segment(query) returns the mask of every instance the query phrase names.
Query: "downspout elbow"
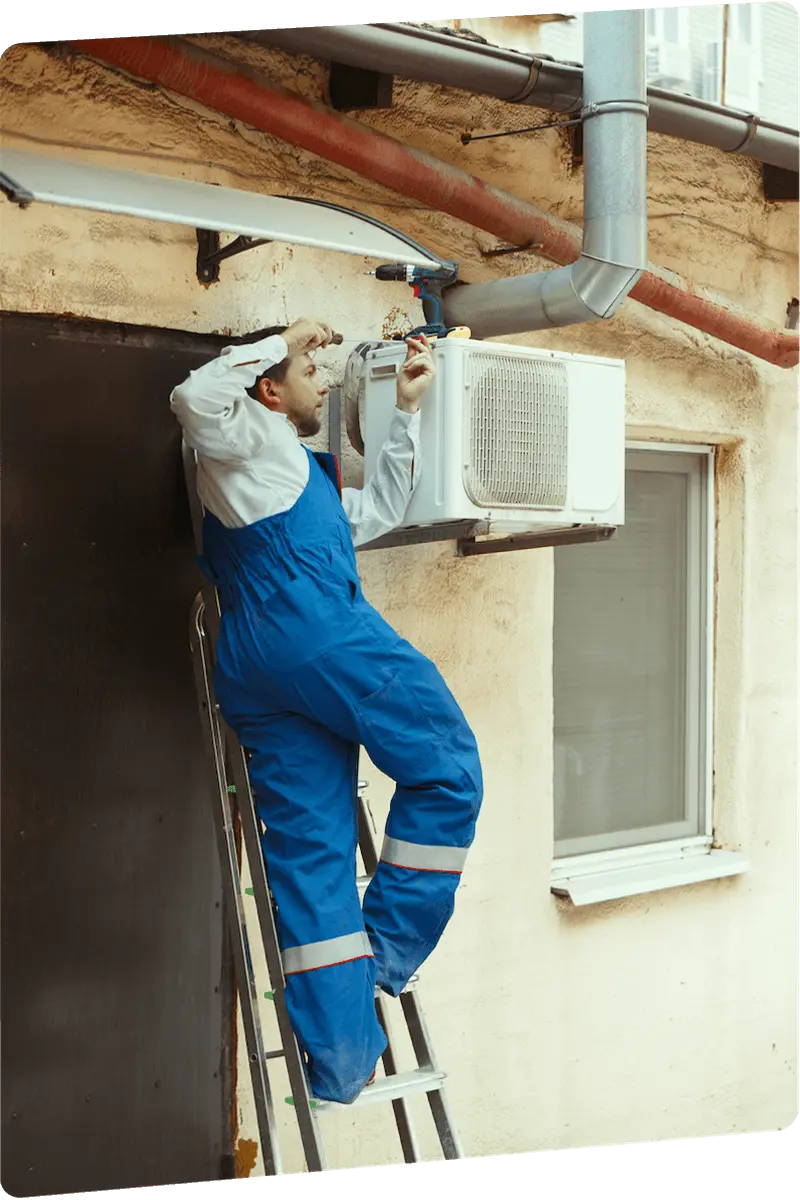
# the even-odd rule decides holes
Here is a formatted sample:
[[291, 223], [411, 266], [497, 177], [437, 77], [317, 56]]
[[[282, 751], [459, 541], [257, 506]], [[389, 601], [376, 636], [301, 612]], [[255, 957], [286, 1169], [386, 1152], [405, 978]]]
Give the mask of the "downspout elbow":
[[582, 255], [570, 265], [490, 282], [454, 286], [446, 290], [443, 297], [444, 318], [447, 326], [468, 326], [476, 338], [496, 337], [611, 318], [643, 273], [644, 268], [626, 266]]
[[542, 283], [542, 308], [548, 324], [555, 327], [611, 318], [643, 273], [644, 267], [630, 267], [582, 254], [572, 265], [547, 272]]

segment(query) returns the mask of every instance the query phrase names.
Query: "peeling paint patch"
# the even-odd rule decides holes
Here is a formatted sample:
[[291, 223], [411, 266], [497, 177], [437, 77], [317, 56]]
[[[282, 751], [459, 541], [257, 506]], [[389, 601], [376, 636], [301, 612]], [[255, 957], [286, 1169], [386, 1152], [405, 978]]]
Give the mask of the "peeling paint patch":
[[235, 1159], [235, 1178], [246, 1178], [251, 1175], [255, 1167], [258, 1155], [258, 1146], [256, 1141], [249, 1139], [239, 1139], [236, 1146]]
[[413, 323], [407, 312], [399, 307], [393, 307], [387, 315], [382, 325], [381, 335], [383, 339], [390, 339], [396, 334], [406, 334], [413, 327]]

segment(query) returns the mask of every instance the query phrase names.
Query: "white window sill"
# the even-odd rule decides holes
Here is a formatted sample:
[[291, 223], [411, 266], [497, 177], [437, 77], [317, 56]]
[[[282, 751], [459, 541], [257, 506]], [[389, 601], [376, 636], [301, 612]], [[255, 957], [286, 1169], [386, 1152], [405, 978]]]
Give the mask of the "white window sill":
[[551, 891], [558, 896], [569, 897], [576, 907], [644, 893], [703, 882], [744, 873], [750, 869], [749, 857], [739, 852], [711, 850], [709, 852], [631, 866], [620, 866], [592, 872], [582, 871], [571, 876], [564, 873], [564, 868], [556, 868], [551, 879]]

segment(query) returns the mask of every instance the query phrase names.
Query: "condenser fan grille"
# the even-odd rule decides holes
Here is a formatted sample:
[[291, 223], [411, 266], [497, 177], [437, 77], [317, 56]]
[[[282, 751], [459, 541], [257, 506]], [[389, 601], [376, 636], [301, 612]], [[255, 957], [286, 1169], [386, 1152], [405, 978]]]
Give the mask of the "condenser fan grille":
[[466, 427], [465, 489], [475, 504], [484, 507], [516, 507], [554, 509], [565, 508], [567, 493], [568, 386], [566, 365], [560, 362], [478, 352], [470, 355], [465, 363], [466, 402], [464, 408]]

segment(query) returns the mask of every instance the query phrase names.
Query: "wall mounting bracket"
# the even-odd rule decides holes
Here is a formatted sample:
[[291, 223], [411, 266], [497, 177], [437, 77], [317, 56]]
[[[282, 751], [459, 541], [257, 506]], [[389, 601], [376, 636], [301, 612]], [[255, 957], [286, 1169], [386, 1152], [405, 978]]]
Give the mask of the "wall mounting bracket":
[[197, 258], [197, 280], [202, 283], [216, 283], [219, 279], [219, 262], [250, 249], [270, 243], [270, 239], [241, 235], [224, 247], [220, 247], [220, 236], [217, 230], [196, 229], [198, 247]]
[[383, 549], [470, 538], [479, 533], [489, 532], [487, 523], [468, 520], [461, 520], [429, 526], [408, 527], [395, 530], [369, 543], [357, 547], [358, 552], [376, 549]]
[[478, 541], [474, 536], [458, 539], [457, 556], [464, 557], [538, 548], [555, 547], [569, 545], [607, 541], [617, 534], [617, 526], [575, 526], [567, 529], [543, 531], [539, 533], [514, 534], [507, 537]]

